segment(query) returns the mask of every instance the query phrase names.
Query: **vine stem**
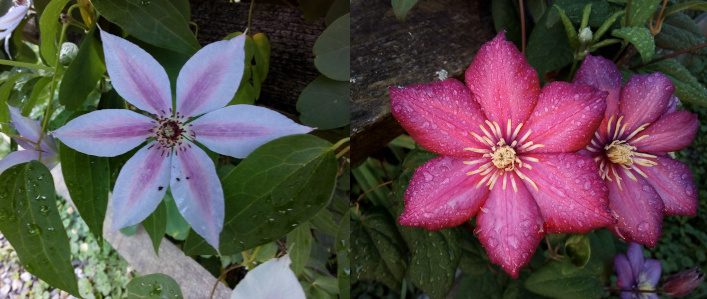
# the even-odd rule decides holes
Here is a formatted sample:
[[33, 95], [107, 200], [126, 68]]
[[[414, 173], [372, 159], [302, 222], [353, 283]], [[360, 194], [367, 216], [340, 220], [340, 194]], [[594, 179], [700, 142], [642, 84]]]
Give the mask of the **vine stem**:
[[372, 188], [367, 190], [361, 195], [357, 198], [356, 202], [358, 202], [368, 194], [382, 187], [387, 185], [392, 184], [393, 181], [387, 181]]
[[224, 279], [225, 279], [226, 274], [231, 271], [240, 267], [243, 267], [243, 265], [239, 263], [240, 264], [235, 264], [228, 267], [220, 274], [213, 286], [210, 294], [210, 298], [213, 299], [215, 292], [216, 289], [219, 282], [220, 281]]
[[252, 17], [254, 6], [255, 0], [251, 0], [251, 4], [250, 5], [248, 17], [247, 26], [246, 32], [250, 32]]
[[12, 134], [8, 133], [2, 133], [4, 134], [11, 138], [14, 138], [22, 140], [31, 144], [35, 146], [35, 148], [38, 148], [40, 146], [39, 143], [36, 142], [28, 139], [19, 135]]
[[523, 0], [519, 0], [520, 14], [521, 25], [522, 45], [522, 54], [525, 55], [526, 43], [526, 33], [524, 13], [524, 5]]
[[0, 58], [0, 64], [5, 65], [28, 68], [39, 69], [49, 72], [55, 72], [53, 71], [55, 70], [48, 66], [37, 64], [23, 62], [8, 60], [1, 60]]

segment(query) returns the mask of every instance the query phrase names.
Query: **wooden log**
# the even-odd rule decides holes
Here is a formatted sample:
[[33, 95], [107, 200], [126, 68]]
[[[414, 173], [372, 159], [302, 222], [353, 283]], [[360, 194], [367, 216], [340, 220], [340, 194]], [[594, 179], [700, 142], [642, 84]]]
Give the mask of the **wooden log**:
[[448, 77], [463, 79], [463, 75], [481, 45], [493, 38], [495, 34], [491, 17], [491, 1], [472, 0], [447, 0], [421, 1], [410, 11], [404, 23], [397, 20], [390, 5], [390, 1], [372, 1], [354, 0], [351, 4], [351, 41], [352, 45], [351, 60], [351, 106], [352, 112], [351, 127], [353, 150], [351, 160], [355, 164], [384, 146], [391, 140], [404, 132], [391, 113], [388, 87], [425, 83], [439, 80], [446, 73]]

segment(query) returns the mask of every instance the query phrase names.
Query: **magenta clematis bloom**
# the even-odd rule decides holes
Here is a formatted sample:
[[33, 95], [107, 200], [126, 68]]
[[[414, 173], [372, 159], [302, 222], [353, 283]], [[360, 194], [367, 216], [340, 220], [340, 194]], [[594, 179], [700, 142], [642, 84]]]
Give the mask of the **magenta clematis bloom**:
[[[15, 165], [39, 159], [39, 151], [42, 151], [41, 161], [50, 170], [56, 166], [59, 161], [57, 153], [58, 151], [57, 146], [54, 140], [51, 136], [43, 135], [39, 148], [35, 148], [35, 145], [18, 138], [12, 138], [24, 149], [12, 152], [2, 159], [0, 159], [0, 174], [9, 168]], [[17, 130], [20, 136], [28, 140], [35, 142], [38, 140], [42, 129], [39, 121], [35, 121], [27, 117], [22, 116], [18, 108], [8, 106], [12, 120], [12, 124]]]
[[195, 54], [182, 68], [177, 79], [176, 107], [172, 109], [170, 82], [164, 69], [148, 53], [126, 40], [101, 31], [107, 69], [114, 87], [121, 96], [136, 107], [152, 114], [154, 119], [132, 111], [117, 109], [99, 110], [78, 117], [55, 131], [54, 135], [68, 146], [86, 154], [100, 156], [114, 156], [122, 154], [149, 140], [123, 167], [117, 179], [113, 193], [113, 230], [140, 223], [157, 207], [169, 186], [180, 212], [196, 232], [217, 250], [224, 219], [224, 194], [213, 163], [207, 154], [193, 142], [197, 141], [217, 153], [243, 159], [260, 145], [282, 136], [307, 133], [313, 129], [295, 123], [283, 115], [265, 108], [248, 105], [225, 106], [234, 96], [244, 70], [244, 36], [209, 44]]
[[[655, 259], [644, 259], [643, 253], [640, 245], [635, 243], [630, 243], [628, 248], [626, 254], [619, 254], [614, 257], [614, 263], [618, 279], [616, 284], [623, 290], [631, 290], [650, 291], [655, 290], [661, 275], [661, 262]], [[621, 299], [657, 299], [658, 295], [654, 293], [626, 292], [620, 292]]]
[[29, 10], [29, 8], [31, 5], [31, 0], [14, 0], [12, 5], [9, 9], [6, 14], [0, 17], [0, 34], [0, 39], [5, 39], [4, 45], [5, 47], [5, 51], [9, 54], [9, 38], [14, 30], [21, 22]]
[[582, 153], [592, 157], [599, 167], [600, 175], [608, 182], [610, 209], [618, 222], [609, 226], [616, 236], [626, 241], [654, 246], [662, 231], [663, 215], [695, 215], [698, 203], [697, 192], [690, 170], [686, 165], [671, 158], [667, 153], [681, 149], [692, 142], [699, 126], [697, 116], [686, 111], [675, 111], [678, 99], [673, 96], [674, 86], [667, 77], [659, 73], [632, 76], [622, 89], [622, 77], [616, 66], [605, 58], [588, 55], [575, 77], [574, 82], [580, 84], [590, 84], [609, 93], [607, 100], [607, 109], [602, 123], [591, 142]]
[[608, 209], [606, 187], [598, 174], [598, 167], [590, 158], [573, 153], [586, 146], [601, 121], [605, 108], [605, 93], [590, 86], [581, 86], [563, 82], [553, 82], [540, 90], [537, 74], [513, 44], [505, 40], [506, 35], [502, 32], [480, 49], [466, 73], [466, 85], [454, 79], [403, 88], [390, 88], [393, 115], [414, 139], [425, 148], [443, 156], [431, 160], [417, 169], [405, 194], [405, 211], [398, 219], [401, 224], [435, 230], [459, 225], [477, 215], [475, 231], [492, 260], [515, 278], [520, 268], [527, 264], [543, 236], [549, 232], [566, 233], [570, 232], [583, 233], [614, 222]]

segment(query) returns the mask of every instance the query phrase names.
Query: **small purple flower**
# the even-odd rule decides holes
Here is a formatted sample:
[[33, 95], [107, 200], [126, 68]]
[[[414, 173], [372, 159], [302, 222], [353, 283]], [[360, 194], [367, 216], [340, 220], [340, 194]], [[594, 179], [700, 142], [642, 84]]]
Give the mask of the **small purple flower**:
[[20, 24], [24, 17], [27, 13], [31, 4], [31, 0], [15, 0], [9, 10], [4, 15], [0, 17], [0, 35], [0, 39], [5, 39], [4, 45], [5, 47], [5, 51], [9, 54], [9, 38], [12, 33], [16, 27]]
[[[618, 278], [617, 285], [623, 290], [649, 291], [653, 291], [658, 283], [661, 273], [661, 266], [660, 261], [653, 259], [644, 259], [641, 247], [638, 243], [630, 243], [628, 248], [626, 254], [619, 254], [614, 257], [614, 262]], [[621, 299], [657, 299], [658, 295], [654, 293], [630, 292], [621, 292]]]
[[51, 136], [44, 135], [37, 149], [35, 145], [28, 142], [26, 140], [35, 142], [39, 139], [40, 133], [42, 129], [39, 121], [35, 121], [27, 117], [22, 116], [18, 108], [8, 106], [11, 115], [12, 123], [22, 138], [27, 139], [13, 138], [24, 150], [12, 152], [2, 159], [0, 159], [0, 174], [9, 168], [15, 165], [39, 159], [39, 151], [42, 151], [41, 162], [47, 166], [50, 170], [57, 165], [59, 161], [57, 153], [58, 151], [57, 146], [54, 140]]
[[260, 145], [283, 136], [308, 133], [311, 128], [297, 124], [285, 116], [265, 108], [248, 105], [225, 106], [233, 97], [243, 74], [245, 61], [244, 36], [207, 45], [186, 62], [177, 77], [176, 104], [173, 109], [170, 84], [167, 74], [160, 64], [144, 50], [122, 38], [101, 31], [107, 70], [116, 91], [126, 100], [139, 109], [149, 112], [153, 118], [129, 110], [115, 109], [99, 110], [78, 117], [52, 133], [68, 146], [86, 154], [111, 157], [122, 154], [148, 141], [123, 167], [117, 179], [113, 193], [113, 230], [139, 223], [153, 212], [170, 186], [180, 212], [196, 232], [217, 250], [224, 219], [224, 194], [212, 160], [194, 141], [199, 143], [217, 153], [243, 159]]

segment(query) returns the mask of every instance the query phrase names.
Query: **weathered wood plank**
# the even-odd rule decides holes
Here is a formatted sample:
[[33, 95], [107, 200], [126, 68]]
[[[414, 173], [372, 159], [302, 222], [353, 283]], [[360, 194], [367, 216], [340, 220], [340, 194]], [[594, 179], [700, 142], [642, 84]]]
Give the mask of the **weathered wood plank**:
[[351, 4], [351, 41], [352, 45], [351, 60], [351, 106], [352, 112], [351, 127], [353, 150], [351, 157], [353, 165], [385, 145], [403, 131], [391, 114], [388, 87], [423, 83], [439, 80], [440, 74], [446, 72], [448, 76], [463, 79], [463, 74], [481, 45], [492, 38], [495, 34], [491, 18], [490, 1], [448, 0], [422, 1], [410, 11], [405, 22], [396, 20], [389, 1], [374, 1], [354, 0]]

